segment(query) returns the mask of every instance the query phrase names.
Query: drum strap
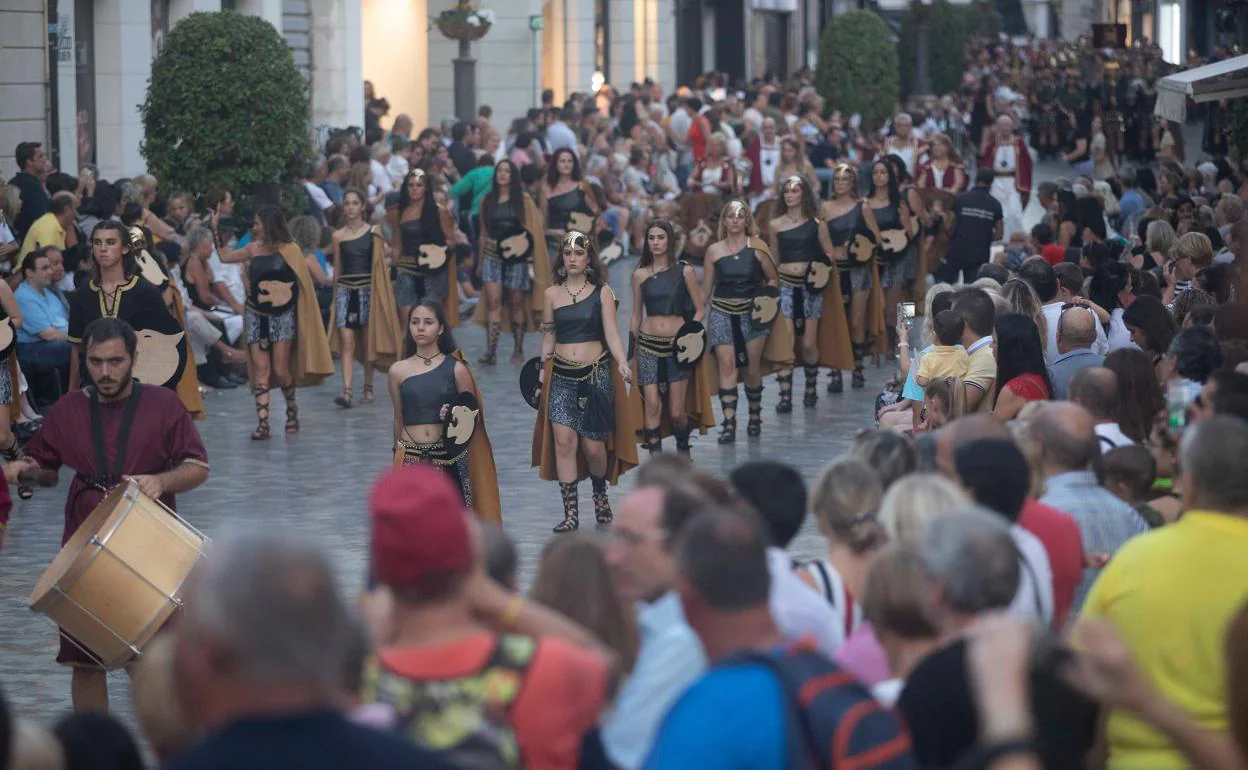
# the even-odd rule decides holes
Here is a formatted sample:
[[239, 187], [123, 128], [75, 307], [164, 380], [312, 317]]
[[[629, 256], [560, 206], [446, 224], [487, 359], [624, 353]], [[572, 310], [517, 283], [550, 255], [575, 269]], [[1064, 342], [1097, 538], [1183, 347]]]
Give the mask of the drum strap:
[[94, 484], [106, 490], [120, 481], [122, 475], [131, 429], [141, 396], [142, 386], [138, 381], [133, 381], [131, 395], [127, 402], [121, 424], [111, 469], [109, 467], [107, 450], [105, 444], [98, 391], [93, 387], [89, 389], [89, 398], [92, 436], [95, 454], [96, 478], [92, 480]]

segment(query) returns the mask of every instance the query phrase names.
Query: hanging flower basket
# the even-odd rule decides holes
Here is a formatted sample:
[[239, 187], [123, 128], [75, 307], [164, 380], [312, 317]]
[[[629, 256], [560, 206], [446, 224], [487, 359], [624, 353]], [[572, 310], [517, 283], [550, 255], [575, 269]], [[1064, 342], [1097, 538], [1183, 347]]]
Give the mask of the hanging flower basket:
[[439, 14], [433, 21], [440, 32], [449, 39], [463, 41], [476, 41], [486, 36], [495, 20], [494, 12], [480, 8], [474, 4], [465, 2]]

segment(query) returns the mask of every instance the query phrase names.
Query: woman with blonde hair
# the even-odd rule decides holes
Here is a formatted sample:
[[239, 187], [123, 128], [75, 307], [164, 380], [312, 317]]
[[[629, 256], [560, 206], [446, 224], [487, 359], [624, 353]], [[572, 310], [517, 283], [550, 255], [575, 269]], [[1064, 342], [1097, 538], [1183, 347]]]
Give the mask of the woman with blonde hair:
[[847, 640], [862, 622], [862, 609], [854, 597], [861, 596], [868, 566], [874, 553], [887, 542], [887, 536], [877, 517], [884, 490], [874, 469], [862, 460], [849, 455], [834, 460], [824, 468], [811, 490], [810, 501], [820, 532], [827, 541], [827, 555], [803, 564], [798, 570], [799, 578], [824, 596], [838, 618], [837, 628]]
[[931, 473], [916, 473], [903, 478], [889, 488], [880, 505], [880, 520], [891, 539], [900, 542], [908, 542], [917, 538], [928, 521], [965, 505], [969, 505], [971, 501], [965, 491], [942, 475]]
[[863, 612], [887, 660], [889, 678], [874, 685], [871, 689], [877, 700], [887, 707], [892, 707], [901, 693], [905, 680], [922, 659], [941, 644], [941, 634], [926, 610], [927, 577], [918, 554], [914, 547], [898, 544], [888, 546], [876, 554], [866, 575], [861, 595]]
[[[781, 150], [781, 158], [775, 173], [776, 180], [785, 180], [792, 176], [798, 176], [806, 180], [812, 190], [819, 190], [819, 185], [814, 166], [811, 164], [800, 140], [792, 136], [786, 136], [780, 140]], [[777, 198], [781, 191], [777, 190]]]
[[965, 415], [966, 409], [964, 380], [960, 377], [949, 376], [939, 378], [929, 383], [924, 390], [924, 400], [920, 415], [920, 431], [936, 431]]
[[716, 194], [726, 197], [735, 195], [737, 191], [736, 171], [728, 152], [726, 135], [717, 131], [708, 137], [705, 157], [696, 164], [685, 185], [692, 190], [709, 194]]
[[[1169, 260], [1173, 249], [1177, 241], [1178, 237], [1172, 225], [1164, 219], [1158, 219], [1149, 223], [1145, 233], [1146, 250], [1156, 266], [1165, 265]], [[1141, 269], [1151, 268], [1152, 266], [1145, 264]]]
[[1010, 313], [1023, 315], [1030, 318], [1035, 322], [1040, 334], [1040, 339], [1047, 339], [1047, 323], [1042, 308], [1042, 304], [1032, 285], [1021, 279], [1013, 278], [1002, 285], [999, 294], [1003, 300], [998, 309], [998, 315]]

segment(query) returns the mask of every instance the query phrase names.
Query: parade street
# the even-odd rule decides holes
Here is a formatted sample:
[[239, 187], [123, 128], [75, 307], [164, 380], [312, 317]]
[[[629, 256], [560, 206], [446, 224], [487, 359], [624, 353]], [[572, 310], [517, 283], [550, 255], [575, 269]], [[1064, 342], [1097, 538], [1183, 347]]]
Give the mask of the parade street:
[[[269, 442], [250, 442], [247, 434], [254, 425], [252, 398], [245, 388], [206, 394], [207, 419], [197, 424], [211, 457], [211, 476], [204, 486], [178, 499], [179, 513], [210, 537], [231, 521], [245, 521], [319, 540], [334, 554], [340, 576], [353, 593], [362, 585], [367, 549], [367, 500], [371, 483], [392, 461], [392, 410], [383, 375], [377, 375], [377, 402], [344, 410], [332, 403], [342, 386], [337, 375], [318, 388], [300, 392], [302, 432], [290, 437], [277, 430]], [[14, 708], [34, 719], [50, 718], [69, 710], [69, 670], [54, 664], [57, 631], [48, 619], [27, 609], [27, 598], [40, 575], [60, 549], [65, 494], [71, 474], [63, 472], [57, 489], [40, 489], [31, 501], [16, 500], [0, 563], [0, 677]], [[521, 364], [510, 364], [511, 337], [501, 342], [497, 366], [475, 364], [484, 347], [484, 331], [469, 322], [454, 331], [485, 397], [485, 417], [497, 464], [505, 530], [519, 548], [521, 586], [528, 586], [552, 527], [562, 519], [557, 485], [540, 480], [529, 462], [535, 412], [522, 400], [516, 383]], [[742, 461], [774, 457], [796, 466], [809, 481], [829, 460], [846, 450], [859, 430], [872, 427], [874, 400], [895, 367], [868, 363], [866, 389], [846, 392], [832, 397], [825, 393], [826, 371], [821, 378], [819, 403], [814, 409], [796, 405], [791, 415], [774, 413], [777, 389], [773, 378], [766, 381], [763, 435], [750, 440], [742, 430], [735, 445], [718, 446], [714, 432], [693, 438], [693, 461], [721, 478]], [[621, 300], [619, 322], [625, 338], [631, 305], [627, 281], [636, 260], [626, 259], [611, 266], [611, 283]], [[791, 549], [798, 559], [815, 556], [822, 540], [809, 520]], [[112, 675], [115, 708], [130, 722], [126, 676]], [[610, 492], [616, 506], [636, 480], [633, 472]], [[1052, 164], [1039, 165], [1036, 183], [1066, 173]], [[526, 357], [539, 353], [540, 337], [532, 332], [526, 340]], [[1040, 218], [1034, 196], [1026, 218], [1028, 227]], [[582, 517], [582, 531], [594, 530], [592, 516]], [[669, 438], [664, 449], [675, 450]]]

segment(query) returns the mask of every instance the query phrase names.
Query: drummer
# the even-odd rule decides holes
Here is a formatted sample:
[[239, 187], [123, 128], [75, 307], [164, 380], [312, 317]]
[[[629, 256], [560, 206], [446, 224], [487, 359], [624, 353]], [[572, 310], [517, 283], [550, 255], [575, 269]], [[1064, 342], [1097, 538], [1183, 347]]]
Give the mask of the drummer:
[[[132, 379], [137, 343], [136, 331], [123, 320], [105, 317], [91, 322], [84, 331], [85, 361], [93, 386], [65, 394], [48, 412], [40, 429], [27, 444], [25, 457], [4, 466], [5, 477], [9, 484], [30, 483], [51, 488], [57, 484], [59, 467], [66, 466], [75, 471], [65, 506], [64, 545], [104, 497], [107, 490], [126, 479], [134, 479], [143, 493], [175, 511], [175, 495], [202, 485], [209, 475], [207, 453], [190, 415], [174, 391], [162, 387], [144, 386]], [[71, 694], [75, 711], [105, 711], [108, 705], [106, 672], [91, 655], [62, 634], [57, 662], [73, 667]]]

